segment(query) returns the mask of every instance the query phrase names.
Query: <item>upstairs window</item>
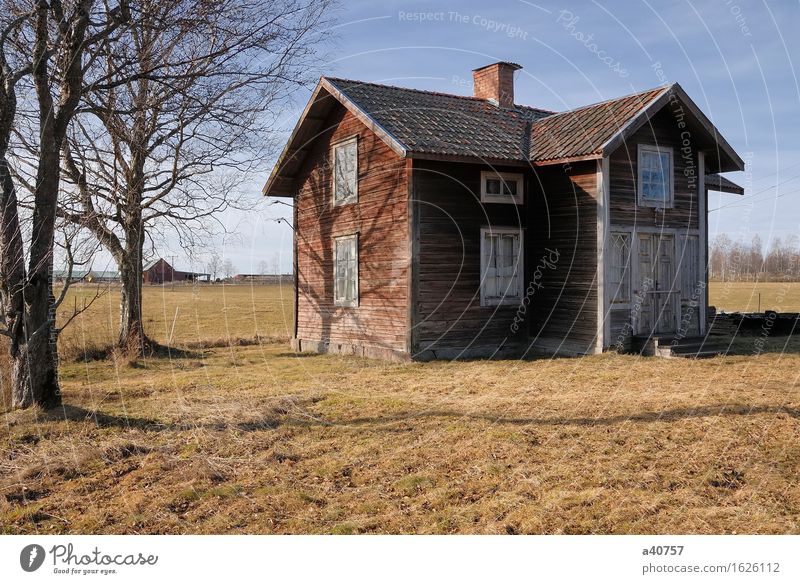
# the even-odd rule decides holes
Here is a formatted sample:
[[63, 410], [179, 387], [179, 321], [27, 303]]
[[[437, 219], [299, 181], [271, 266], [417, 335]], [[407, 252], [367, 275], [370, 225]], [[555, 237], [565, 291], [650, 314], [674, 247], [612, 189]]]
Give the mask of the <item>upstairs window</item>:
[[638, 154], [638, 201], [640, 206], [667, 208], [672, 207], [673, 197], [673, 149], [647, 145], [639, 145]]
[[357, 136], [333, 145], [333, 191], [334, 205], [339, 205], [356, 202], [358, 197], [358, 159]]
[[481, 172], [481, 201], [492, 203], [523, 204], [523, 174], [513, 173]]
[[522, 300], [523, 286], [523, 233], [522, 229], [502, 228], [486, 228], [481, 230], [481, 306], [495, 306], [505, 304], [517, 304]]
[[334, 238], [334, 306], [353, 307], [358, 306], [359, 295], [358, 286], [358, 234]]

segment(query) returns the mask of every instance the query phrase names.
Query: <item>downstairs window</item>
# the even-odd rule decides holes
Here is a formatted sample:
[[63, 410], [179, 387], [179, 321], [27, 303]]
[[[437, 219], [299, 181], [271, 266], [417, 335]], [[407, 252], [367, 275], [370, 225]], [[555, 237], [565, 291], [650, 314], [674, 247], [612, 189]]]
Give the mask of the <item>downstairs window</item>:
[[523, 292], [523, 230], [516, 228], [483, 228], [481, 232], [481, 306], [494, 306], [506, 304], [516, 304], [521, 301]]
[[358, 281], [358, 234], [334, 238], [334, 306], [357, 307], [359, 302]]

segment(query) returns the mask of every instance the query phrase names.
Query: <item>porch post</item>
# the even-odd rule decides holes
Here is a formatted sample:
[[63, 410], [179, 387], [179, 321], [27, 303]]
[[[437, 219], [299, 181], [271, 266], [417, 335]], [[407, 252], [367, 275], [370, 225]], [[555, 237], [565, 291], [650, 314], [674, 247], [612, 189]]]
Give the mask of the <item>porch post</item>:
[[707, 254], [708, 250], [707, 229], [708, 220], [707, 207], [707, 191], [705, 185], [705, 167], [704, 152], [698, 150], [698, 208], [699, 214], [698, 218], [699, 228], [699, 264], [701, 275], [705, 284], [703, 299], [699, 307], [699, 331], [700, 335], [706, 335], [706, 316], [709, 299], [708, 263]]
[[596, 274], [597, 288], [597, 323], [595, 353], [602, 353], [610, 336], [610, 320], [608, 312], [608, 302], [606, 286], [607, 275], [605, 258], [608, 236], [608, 229], [610, 218], [609, 204], [610, 200], [609, 191], [610, 187], [609, 174], [609, 158], [606, 156], [597, 161], [597, 270]]

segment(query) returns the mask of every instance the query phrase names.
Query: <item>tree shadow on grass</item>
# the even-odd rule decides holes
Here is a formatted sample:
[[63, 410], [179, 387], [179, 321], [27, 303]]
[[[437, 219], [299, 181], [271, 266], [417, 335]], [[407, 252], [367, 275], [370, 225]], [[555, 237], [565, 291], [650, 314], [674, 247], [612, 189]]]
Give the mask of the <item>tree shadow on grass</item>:
[[197, 423], [187, 422], [166, 422], [153, 418], [111, 414], [95, 410], [88, 410], [79, 406], [63, 405], [46, 411], [40, 416], [40, 420], [47, 421], [69, 421], [94, 423], [97, 427], [104, 428], [135, 429], [148, 432], [185, 431], [199, 429], [221, 431], [233, 429], [248, 432], [277, 428], [281, 423], [276, 416], [266, 416], [260, 419], [230, 423], [226, 422], [201, 422]]
[[306, 351], [302, 352], [294, 352], [284, 351], [275, 355], [276, 358], [300, 358], [317, 357], [321, 357], [326, 354]]
[[[461, 412], [453, 410], [433, 410], [415, 413], [354, 418], [350, 420], [325, 420], [318, 417], [288, 418], [272, 413], [261, 418], [235, 422], [163, 422], [156, 419], [132, 416], [121, 416], [75, 406], [66, 405], [49, 410], [43, 414], [43, 420], [60, 421], [93, 422], [100, 428], [114, 427], [122, 429], [137, 429], [149, 432], [184, 431], [199, 429], [218, 431], [234, 430], [249, 432], [276, 429], [281, 426], [300, 427], [351, 427], [390, 426], [394, 424], [434, 418], [462, 419], [489, 422], [499, 425], [526, 426], [561, 426], [600, 427], [620, 425], [626, 423], [641, 423], [672, 422], [685, 419], [710, 417], [743, 416], [766, 414], [784, 414], [800, 420], [800, 409], [774, 405], [749, 406], [744, 404], [723, 404], [655, 411], [651, 411], [594, 418], [590, 417], [510, 417], [488, 413]], [[381, 428], [388, 431], [392, 428]]]
[[724, 404], [684, 408], [677, 408], [660, 411], [651, 411], [595, 418], [589, 417], [549, 417], [545, 418], [531, 417], [508, 417], [486, 413], [475, 413], [444, 410], [435, 410], [405, 415], [381, 416], [356, 418], [352, 420], [333, 422], [329, 425], [358, 426], [388, 424], [426, 418], [447, 418], [475, 420], [491, 422], [501, 425], [538, 426], [612, 426], [628, 422], [637, 423], [670, 422], [685, 419], [718, 416], [739, 416], [765, 414], [785, 414], [796, 419], [800, 418], [800, 410], [783, 406], [751, 406], [740, 404]]
[[82, 407], [70, 405], [63, 405], [45, 411], [39, 419], [46, 421], [62, 421], [91, 422], [101, 428], [114, 427], [128, 429], [136, 429], [153, 431], [165, 428], [163, 423], [153, 418], [145, 418], [133, 416], [121, 416], [94, 410], [88, 410]]
[[206, 355], [201, 351], [165, 345], [159, 343], [151, 342], [143, 356], [149, 358], [187, 359], [200, 359]]

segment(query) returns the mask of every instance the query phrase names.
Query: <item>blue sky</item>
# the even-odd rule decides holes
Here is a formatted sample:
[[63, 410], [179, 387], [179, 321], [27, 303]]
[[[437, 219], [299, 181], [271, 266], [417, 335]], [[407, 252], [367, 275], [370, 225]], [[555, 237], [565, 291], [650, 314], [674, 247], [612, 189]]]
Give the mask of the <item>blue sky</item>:
[[[346, 2], [335, 12], [335, 42], [327, 48], [323, 72], [329, 75], [467, 95], [472, 94], [471, 69], [499, 60], [510, 60], [523, 66], [516, 79], [516, 102], [554, 110], [564, 110], [660, 85], [665, 80], [679, 82], [747, 162], [748, 172], [728, 175], [745, 187], [749, 197], [711, 193], [710, 214], [710, 237], [723, 232], [748, 240], [757, 232], [766, 241], [800, 231], [800, 86], [797, 67], [800, 63], [800, 2], [792, 1], [771, 2], [710, 0], [688, 2], [643, 0], [559, 3], [517, 0], [414, 2], [379, 2], [359, 0]], [[229, 213], [224, 220], [238, 234], [225, 239], [225, 252], [242, 272], [251, 270], [264, 260], [271, 264], [277, 256], [284, 270], [291, 267], [291, 230], [274, 222], [281, 215], [289, 216], [286, 206], [262, 203], [258, 213]], [[296, 108], [287, 114], [283, 124], [288, 135], [310, 94], [310, 89], [296, 93]], [[266, 176], [253, 176], [253, 194], [256, 198]]]

